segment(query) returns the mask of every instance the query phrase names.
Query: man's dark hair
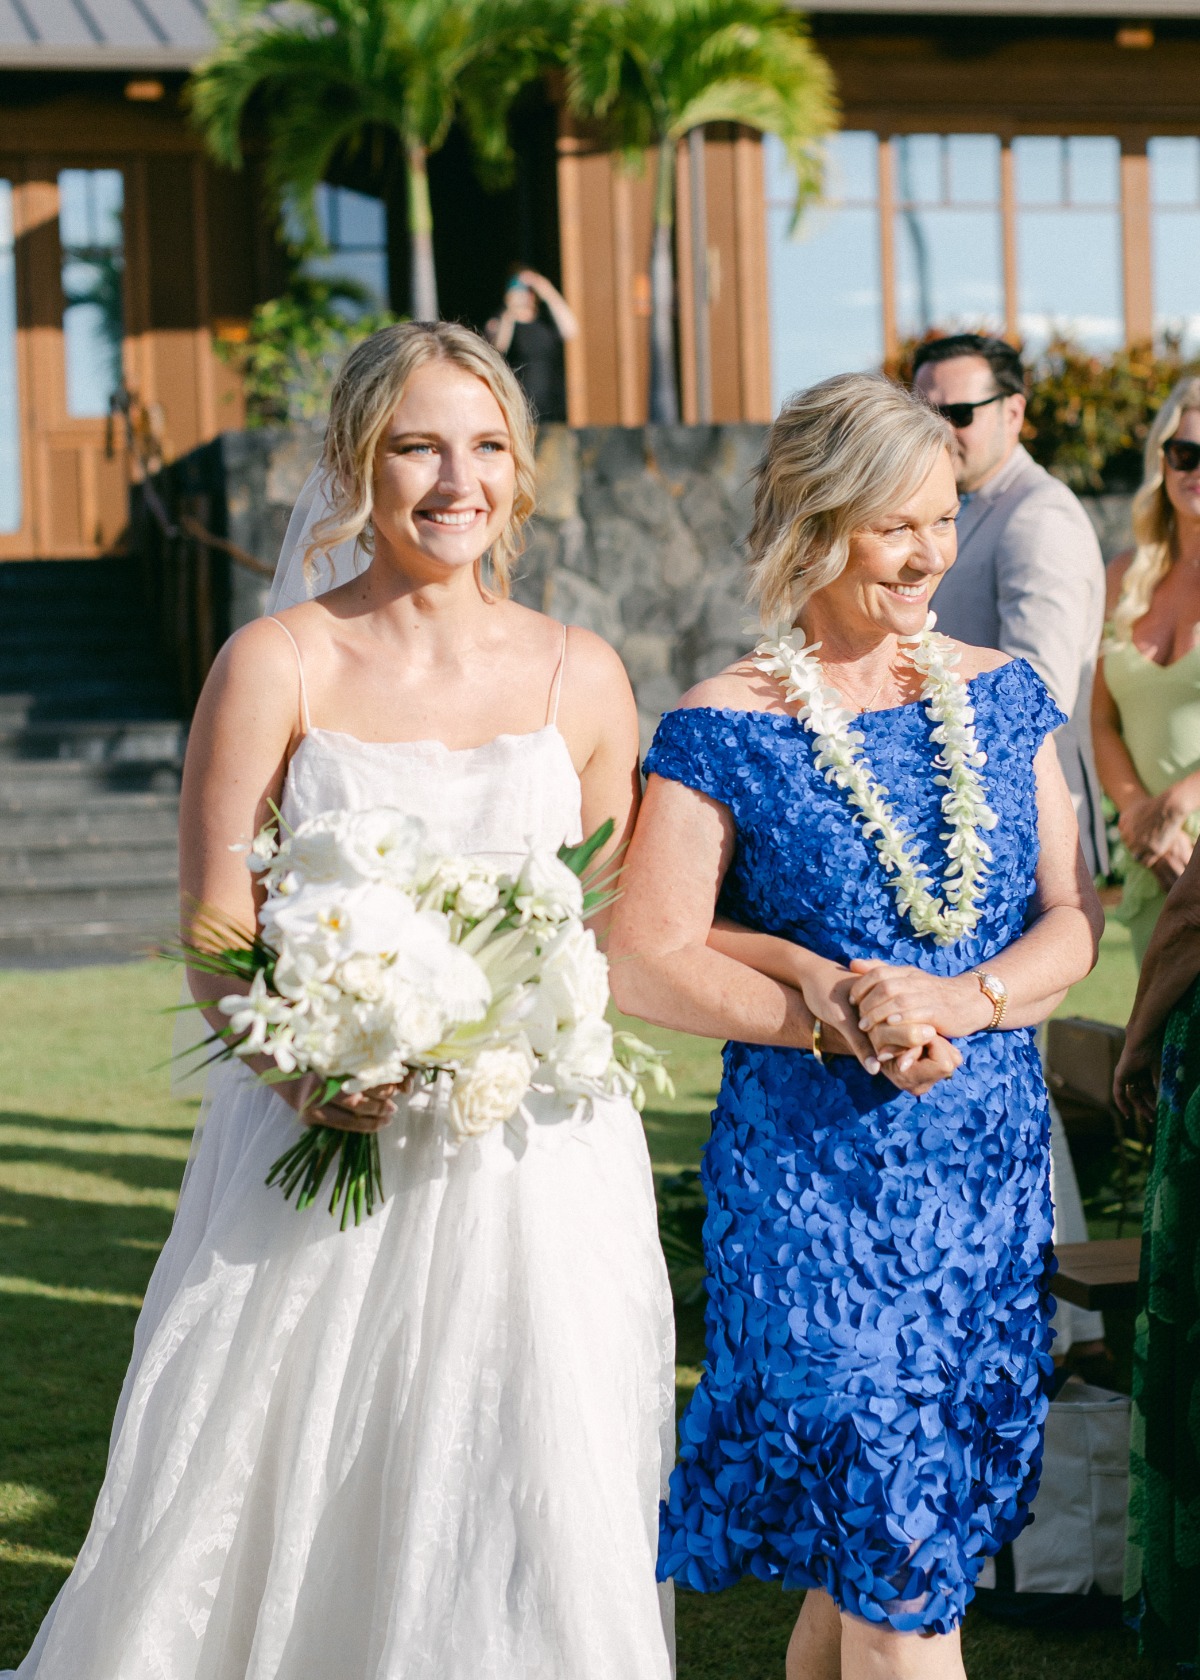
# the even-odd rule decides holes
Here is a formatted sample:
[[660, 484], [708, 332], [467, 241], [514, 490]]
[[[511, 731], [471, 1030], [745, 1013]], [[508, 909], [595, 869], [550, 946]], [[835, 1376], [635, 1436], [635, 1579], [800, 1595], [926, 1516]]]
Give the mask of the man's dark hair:
[[1018, 352], [1003, 338], [972, 333], [966, 333], [929, 340], [916, 346], [913, 361], [913, 376], [923, 366], [969, 356], [980, 357], [988, 363], [999, 391], [1007, 395], [1024, 394], [1026, 387], [1025, 370]]

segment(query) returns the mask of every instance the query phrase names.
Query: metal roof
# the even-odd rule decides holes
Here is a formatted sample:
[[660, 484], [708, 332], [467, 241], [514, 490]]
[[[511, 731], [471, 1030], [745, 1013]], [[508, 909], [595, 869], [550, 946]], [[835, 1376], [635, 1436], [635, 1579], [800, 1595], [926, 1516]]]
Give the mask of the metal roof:
[[[151, 70], [188, 70], [213, 44], [206, 18], [209, 0], [0, 0], [0, 68]], [[794, 0], [798, 9], [810, 11], [817, 18], [836, 15], [978, 16], [1175, 19], [1200, 18], [1200, 0]]]
[[206, 20], [207, 0], [0, 0], [0, 68], [152, 70], [188, 69], [212, 46], [212, 36]]

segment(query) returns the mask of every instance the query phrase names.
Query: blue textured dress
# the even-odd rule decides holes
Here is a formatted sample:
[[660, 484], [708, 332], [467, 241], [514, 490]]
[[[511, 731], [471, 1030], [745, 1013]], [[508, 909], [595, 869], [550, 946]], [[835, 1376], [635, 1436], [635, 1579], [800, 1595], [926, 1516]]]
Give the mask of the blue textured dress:
[[[823, 1587], [845, 1611], [904, 1630], [950, 1631], [960, 1620], [983, 1561], [1023, 1527], [1039, 1474], [1049, 1359], [1047, 1264], [1051, 1230], [1048, 1105], [1032, 1031], [1018, 1028], [959, 1040], [963, 1066], [919, 1100], [841, 1056], [820, 1065], [808, 1052], [731, 1042], [704, 1160], [707, 1356], [702, 1379], [682, 1420], [679, 1457], [662, 1514], [658, 1574], [699, 1590], [721, 1589], [749, 1573], [794, 1587]], [[665, 715], [645, 763], [646, 772], [682, 782], [727, 806], [736, 825], [736, 849], [721, 892], [719, 912], [836, 960], [879, 958], [949, 976], [987, 962], [1022, 934], [1030, 913], [1038, 851], [1033, 759], [1046, 734], [1065, 721], [1031, 666], [1019, 659], [970, 682], [987, 796], [1000, 821], [988, 837], [994, 855], [976, 936], [945, 948], [914, 934], [845, 795], [815, 770], [813, 736], [790, 715], [698, 708]], [[930, 721], [921, 702], [861, 716], [865, 753], [938, 883], [947, 868]]]

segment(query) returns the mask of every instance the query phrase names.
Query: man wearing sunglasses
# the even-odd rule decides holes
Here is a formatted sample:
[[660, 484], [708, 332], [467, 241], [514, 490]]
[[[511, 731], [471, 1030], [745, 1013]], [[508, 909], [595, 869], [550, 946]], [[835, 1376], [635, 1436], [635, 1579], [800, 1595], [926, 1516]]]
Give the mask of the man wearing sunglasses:
[[[961, 506], [957, 521], [958, 559], [939, 585], [934, 603], [940, 629], [959, 640], [1025, 657], [1043, 679], [1069, 720], [1055, 735], [1056, 745], [1075, 805], [1085, 862], [1093, 875], [1107, 869], [1107, 850], [1090, 731], [1091, 692], [1104, 611], [1104, 568], [1097, 537], [1083, 507], [1069, 489], [1037, 464], [1019, 442], [1025, 414], [1025, 371], [1016, 350], [1002, 339], [963, 333], [919, 345], [914, 360], [914, 387], [948, 419]], [[1055, 1315], [1056, 1357], [1069, 1354], [1086, 1376], [1101, 1379], [1108, 1361], [1102, 1316], [1060, 1302]], [[1089, 1236], [1062, 1120], [1052, 1106], [1052, 1184], [1057, 1242], [1084, 1241]]]
[[914, 387], [947, 418], [953, 431], [952, 451], [962, 505], [958, 520], [958, 560], [939, 585], [935, 603], [940, 629], [959, 639], [1028, 659], [1070, 720], [1055, 736], [1060, 758], [1074, 800], [1085, 861], [1094, 875], [1108, 867], [1100, 792], [1093, 759], [1089, 723], [1091, 688], [1104, 611], [1104, 570], [1098, 540], [1083, 507], [1071, 491], [1037, 464], [1019, 442], [1025, 411], [1025, 371], [1016, 350], [1002, 339], [965, 333], [920, 344], [914, 359]]

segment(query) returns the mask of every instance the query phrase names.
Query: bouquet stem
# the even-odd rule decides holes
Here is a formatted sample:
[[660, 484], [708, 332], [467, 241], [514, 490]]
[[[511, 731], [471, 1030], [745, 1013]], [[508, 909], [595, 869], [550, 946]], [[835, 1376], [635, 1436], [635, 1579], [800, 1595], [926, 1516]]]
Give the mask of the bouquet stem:
[[302, 1211], [314, 1205], [331, 1167], [336, 1163], [337, 1169], [329, 1205], [331, 1215], [341, 1206], [340, 1230], [344, 1231], [351, 1218], [356, 1226], [373, 1214], [377, 1200], [384, 1200], [378, 1137], [373, 1133], [350, 1132], [340, 1128], [316, 1125], [306, 1127], [302, 1136], [273, 1163], [265, 1183], [280, 1185], [287, 1200], [296, 1192], [296, 1207]]

